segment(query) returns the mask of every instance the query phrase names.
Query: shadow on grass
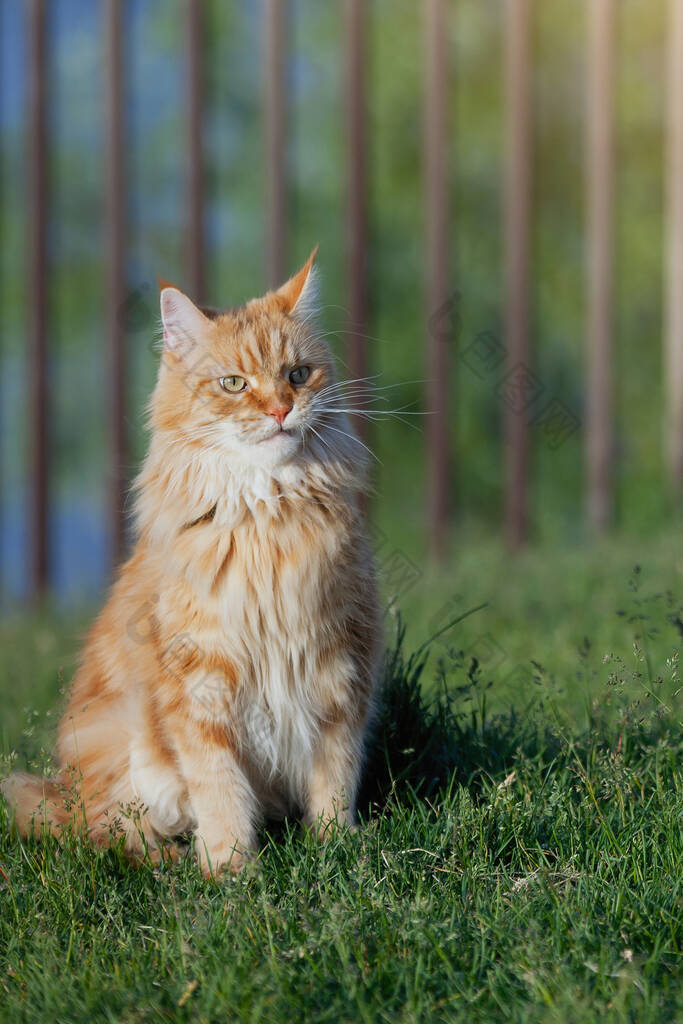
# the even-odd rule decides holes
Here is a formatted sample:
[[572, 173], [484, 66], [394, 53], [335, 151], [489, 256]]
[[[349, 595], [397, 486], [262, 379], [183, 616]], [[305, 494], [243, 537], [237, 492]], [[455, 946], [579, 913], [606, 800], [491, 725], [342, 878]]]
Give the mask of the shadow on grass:
[[404, 652], [405, 627], [399, 622], [395, 646], [387, 652], [379, 695], [377, 716], [371, 735], [358, 805], [362, 815], [383, 809], [390, 802], [414, 794], [424, 799], [435, 795], [453, 780], [476, 789], [484, 778], [496, 777], [507, 772], [520, 750], [533, 757], [544, 751], [550, 758], [557, 752], [558, 740], [529, 708], [522, 716], [513, 711], [487, 718], [486, 691], [476, 659], [461, 657], [462, 680], [451, 680], [457, 685], [449, 685], [445, 672], [438, 673], [439, 691], [431, 700], [425, 696], [422, 678], [430, 653], [428, 644], [408, 656]]
[[475, 797], [492, 782], [500, 782], [523, 758], [542, 766], [578, 763], [585, 767], [609, 754], [635, 763], [665, 739], [672, 748], [680, 747], [680, 731], [671, 707], [665, 713], [655, 693], [645, 687], [639, 699], [613, 704], [609, 691], [594, 701], [585, 730], [571, 734], [544, 706], [543, 689], [520, 711], [510, 708], [501, 714], [487, 715], [486, 691], [493, 683], [484, 681], [478, 659], [459, 650], [447, 671], [442, 662], [437, 668], [437, 696], [426, 698], [422, 678], [429, 657], [431, 641], [410, 655], [404, 653], [405, 628], [399, 620], [395, 645], [387, 652], [378, 703], [378, 713], [370, 739], [358, 805], [361, 818], [389, 811], [392, 805], [417, 798], [430, 800], [454, 782], [468, 787]]

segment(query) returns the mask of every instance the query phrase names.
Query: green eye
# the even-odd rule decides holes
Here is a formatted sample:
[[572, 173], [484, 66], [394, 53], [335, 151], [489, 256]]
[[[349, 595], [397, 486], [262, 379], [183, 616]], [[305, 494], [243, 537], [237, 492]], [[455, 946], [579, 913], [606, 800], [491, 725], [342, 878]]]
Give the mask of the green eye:
[[302, 366], [296, 368], [290, 372], [289, 377], [290, 382], [295, 385], [301, 385], [307, 380], [310, 374], [310, 368], [306, 366]]
[[246, 389], [247, 383], [243, 377], [235, 375], [222, 377], [218, 380], [220, 385], [223, 390], [229, 393], [238, 393]]

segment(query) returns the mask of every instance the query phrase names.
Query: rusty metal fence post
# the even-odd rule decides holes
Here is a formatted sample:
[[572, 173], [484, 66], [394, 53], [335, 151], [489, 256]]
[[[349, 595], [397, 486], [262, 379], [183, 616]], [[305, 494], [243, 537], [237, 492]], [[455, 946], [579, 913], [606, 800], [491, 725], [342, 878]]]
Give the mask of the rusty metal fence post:
[[46, 87], [47, 65], [46, 12], [44, 0], [30, 0], [28, 11], [29, 84], [28, 95], [28, 277], [27, 311], [28, 319], [28, 349], [30, 465], [30, 527], [31, 591], [35, 601], [44, 595], [47, 587], [49, 562], [48, 539], [48, 429], [49, 401], [47, 383], [48, 346], [47, 341], [48, 273], [47, 231], [48, 221], [47, 140], [47, 108]]
[[447, 317], [444, 310], [448, 300], [449, 276], [448, 258], [449, 254], [448, 194], [449, 184], [447, 149], [447, 38], [446, 5], [443, 0], [424, 0], [425, 34], [424, 58], [425, 92], [424, 122], [427, 301], [427, 334], [429, 391], [427, 432], [428, 490], [428, 523], [431, 553], [438, 559], [444, 554], [448, 521], [449, 479], [449, 440], [448, 397], [449, 393]]
[[531, 137], [530, 57], [531, 13], [530, 0], [505, 0], [505, 70], [504, 79], [506, 99], [506, 161], [504, 179], [504, 246], [506, 369], [507, 375], [503, 392], [504, 402], [503, 415], [505, 479], [505, 531], [508, 544], [515, 549], [528, 538], [529, 430], [526, 394], [530, 363], [530, 311], [529, 288], [530, 236]]
[[613, 417], [612, 268], [612, 201], [614, 190], [613, 144], [613, 90], [615, 7], [614, 0], [590, 0], [589, 14], [587, 117], [587, 288], [588, 302], [587, 333], [587, 401], [586, 420], [587, 512], [589, 525], [595, 531], [604, 531], [612, 520], [614, 437]]
[[[346, 0], [346, 89], [348, 216], [347, 269], [349, 318], [348, 353], [348, 372], [351, 379], [367, 377], [367, 282], [366, 277], [368, 238], [367, 210], [366, 93], [366, 51], [367, 7], [365, 0]], [[365, 434], [365, 422], [356, 422], [356, 429]]]
[[265, 123], [267, 243], [267, 278], [270, 287], [274, 288], [283, 282], [286, 272], [285, 262], [286, 250], [286, 181], [285, 148], [286, 91], [285, 70], [285, 0], [266, 0], [265, 21]]
[[126, 374], [125, 333], [122, 312], [125, 296], [125, 203], [124, 180], [122, 75], [122, 12], [119, 0], [107, 0], [105, 10], [106, 87], [106, 263], [108, 428], [109, 460], [109, 495], [110, 563], [114, 569], [123, 556], [125, 543], [125, 521], [124, 510], [126, 482], [125, 378]]
[[187, 130], [188, 158], [188, 190], [187, 194], [188, 210], [188, 288], [191, 298], [199, 303], [206, 300], [206, 264], [204, 218], [203, 116], [203, 76], [202, 72], [205, 11], [203, 7], [203, 0], [187, 0], [187, 59], [188, 89]]
[[667, 162], [667, 193], [665, 210], [667, 214], [667, 236], [665, 314], [666, 347], [664, 388], [666, 413], [665, 424], [665, 442], [670, 484], [677, 501], [683, 496], [683, 4], [678, 0], [670, 0], [669, 19]]

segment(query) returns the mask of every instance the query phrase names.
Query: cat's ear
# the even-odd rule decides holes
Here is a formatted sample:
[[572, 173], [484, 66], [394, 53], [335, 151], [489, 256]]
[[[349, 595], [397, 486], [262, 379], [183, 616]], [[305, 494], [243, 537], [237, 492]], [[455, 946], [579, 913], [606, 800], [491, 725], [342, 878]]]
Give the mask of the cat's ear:
[[318, 309], [319, 290], [317, 272], [314, 263], [318, 250], [317, 244], [309, 258], [302, 268], [280, 287], [276, 293], [283, 312], [301, 319], [305, 319], [315, 314]]
[[174, 286], [169, 285], [162, 288], [160, 296], [161, 315], [163, 327], [164, 347], [167, 351], [184, 357], [193, 349], [210, 326], [210, 321], [192, 302], [187, 296]]
[[157, 276], [158, 287], [160, 293], [166, 288], [172, 288], [178, 290], [176, 285], [161, 276]]

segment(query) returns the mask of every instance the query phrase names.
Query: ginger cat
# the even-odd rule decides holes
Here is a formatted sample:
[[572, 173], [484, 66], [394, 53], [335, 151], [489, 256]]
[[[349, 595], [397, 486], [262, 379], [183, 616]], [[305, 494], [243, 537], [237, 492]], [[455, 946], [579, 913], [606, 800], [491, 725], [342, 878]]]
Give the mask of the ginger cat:
[[126, 852], [135, 860], [167, 839], [193, 831], [202, 872], [236, 871], [256, 845], [256, 829], [263, 815], [301, 808], [305, 822], [323, 832], [330, 821], [352, 822], [381, 648], [381, 623], [374, 568], [357, 499], [365, 480], [364, 451], [348, 423], [349, 385], [337, 384], [331, 352], [316, 330], [315, 250], [303, 268], [278, 290], [225, 313], [199, 309], [176, 288], [164, 287], [160, 296], [165, 348], [151, 405], [151, 445], [137, 483], [136, 544], [89, 636], [58, 734], [59, 776], [52, 780], [16, 773], [1, 786], [22, 833], [30, 832], [33, 819], [58, 833], [67, 821], [84, 822], [93, 841], [106, 845], [123, 830]]

